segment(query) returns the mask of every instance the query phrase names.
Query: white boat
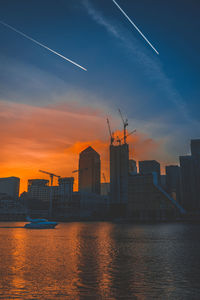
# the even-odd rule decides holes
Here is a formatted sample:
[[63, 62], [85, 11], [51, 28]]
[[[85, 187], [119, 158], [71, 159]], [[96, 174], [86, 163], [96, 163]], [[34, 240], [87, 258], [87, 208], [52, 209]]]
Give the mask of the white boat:
[[25, 224], [24, 228], [31, 229], [51, 229], [55, 228], [58, 223], [56, 222], [52, 222], [45, 219], [32, 219], [29, 217], [27, 217], [27, 221], [31, 222], [27, 224]]

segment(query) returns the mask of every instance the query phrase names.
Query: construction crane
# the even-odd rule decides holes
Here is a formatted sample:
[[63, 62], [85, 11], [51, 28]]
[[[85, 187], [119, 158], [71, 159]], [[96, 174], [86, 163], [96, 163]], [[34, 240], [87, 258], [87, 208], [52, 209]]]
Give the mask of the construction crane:
[[[136, 129], [130, 132], [130, 133], [125, 136], [125, 138], [125, 139], [132, 134], [136, 132]], [[118, 137], [117, 138], [117, 142], [121, 145], [122, 138], [123, 140], [124, 138], [123, 136], [121, 139]]]
[[41, 170], [39, 170], [39, 172], [49, 175], [50, 177], [51, 186], [50, 191], [50, 199], [49, 212], [49, 216], [51, 219], [52, 215], [53, 199], [53, 177], [61, 178], [59, 177], [62, 177], [49, 172]]
[[120, 109], [118, 109], [120, 115], [123, 123], [124, 135], [123, 140], [124, 138], [124, 144], [126, 144], [126, 139], [127, 135], [126, 132], [126, 128], [128, 125], [128, 119], [124, 120], [124, 118], [123, 117]]
[[110, 144], [112, 145], [114, 141], [114, 135], [113, 137], [114, 133], [112, 131], [111, 133], [110, 123], [108, 118], [107, 117], [108, 131], [109, 129], [110, 139]]
[[84, 170], [88, 170], [88, 168], [81, 168], [83, 169], [78, 169], [71, 172], [73, 173], [77, 173], [78, 172], [79, 173], [83, 171]]
[[46, 171], [40, 170], [38, 171], [45, 174], [46, 174], [50, 176], [50, 182], [52, 187], [53, 185], [53, 178], [55, 177], [59, 178], [62, 176], [56, 175], [54, 174]]

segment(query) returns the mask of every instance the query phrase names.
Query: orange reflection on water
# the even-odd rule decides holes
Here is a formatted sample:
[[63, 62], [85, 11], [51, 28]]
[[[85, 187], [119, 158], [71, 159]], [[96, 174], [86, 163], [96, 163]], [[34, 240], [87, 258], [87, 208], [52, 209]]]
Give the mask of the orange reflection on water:
[[97, 229], [97, 233], [98, 255], [98, 262], [99, 284], [100, 294], [102, 298], [109, 297], [110, 294], [111, 296], [111, 287], [112, 283], [111, 278], [111, 273], [112, 255], [112, 251], [113, 247], [112, 246], [113, 242], [111, 237], [111, 233], [113, 229], [113, 224], [109, 223], [99, 223], [99, 225]]

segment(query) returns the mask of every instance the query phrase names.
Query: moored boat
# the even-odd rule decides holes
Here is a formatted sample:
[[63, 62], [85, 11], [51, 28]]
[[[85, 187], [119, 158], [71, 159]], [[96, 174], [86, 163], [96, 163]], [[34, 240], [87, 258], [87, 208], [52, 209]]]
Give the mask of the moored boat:
[[45, 219], [32, 219], [29, 217], [27, 217], [27, 221], [31, 222], [27, 224], [25, 224], [24, 228], [31, 229], [52, 229], [56, 227], [58, 223], [56, 222], [49, 221]]

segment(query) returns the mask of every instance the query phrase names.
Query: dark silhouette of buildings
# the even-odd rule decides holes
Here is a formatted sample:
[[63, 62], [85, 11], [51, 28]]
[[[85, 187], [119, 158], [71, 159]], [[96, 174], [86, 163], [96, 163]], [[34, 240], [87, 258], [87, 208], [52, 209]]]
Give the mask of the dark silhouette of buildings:
[[98, 194], [100, 194], [101, 189], [100, 184], [100, 172], [101, 168], [100, 159], [100, 155], [90, 146], [84, 150], [80, 153], [79, 158], [79, 191], [82, 192], [90, 192]]
[[146, 160], [142, 161], [139, 161], [139, 173], [142, 174], [148, 174], [154, 172], [158, 173], [157, 174], [158, 181], [159, 185], [161, 183], [160, 174], [160, 163], [155, 160]]
[[0, 193], [5, 194], [11, 197], [16, 200], [19, 196], [19, 192], [20, 178], [16, 177], [9, 177], [5, 178], [0, 178]]
[[122, 204], [127, 203], [128, 197], [128, 183], [129, 161], [129, 149], [128, 144], [125, 144], [121, 145], [110, 145], [110, 196], [110, 200], [111, 204]]
[[169, 165], [171, 166], [166, 166], [166, 189], [169, 194], [176, 200], [179, 202], [180, 202], [180, 167], [177, 165]]
[[158, 184], [156, 171], [151, 173], [139, 174], [129, 176], [129, 181], [127, 213], [128, 218], [137, 221], [158, 221], [174, 219], [177, 215], [183, 213], [184, 211], [180, 205], [167, 193]]
[[180, 156], [180, 160], [181, 180], [181, 203], [186, 210], [191, 213], [196, 214], [200, 213], [200, 139], [196, 140], [191, 140], [191, 155], [184, 156]]

